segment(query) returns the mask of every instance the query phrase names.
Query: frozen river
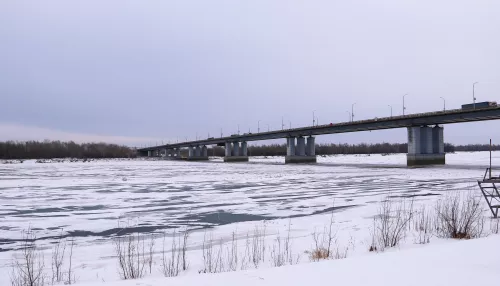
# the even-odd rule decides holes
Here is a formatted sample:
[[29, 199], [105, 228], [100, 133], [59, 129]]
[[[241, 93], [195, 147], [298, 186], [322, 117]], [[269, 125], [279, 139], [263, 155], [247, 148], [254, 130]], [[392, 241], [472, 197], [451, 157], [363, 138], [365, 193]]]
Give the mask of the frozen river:
[[[422, 200], [437, 196], [446, 191], [477, 187], [475, 182], [484, 174], [489, 154], [485, 153], [460, 153], [447, 155], [448, 166], [420, 168], [405, 168], [405, 155], [338, 156], [318, 157], [318, 165], [283, 165], [284, 158], [252, 158], [250, 163], [229, 164], [217, 159], [207, 162], [151, 161], [142, 160], [98, 161], [87, 163], [58, 163], [38, 164], [33, 161], [10, 165], [0, 165], [0, 251], [6, 251], [15, 248], [21, 236], [21, 231], [30, 227], [35, 230], [40, 241], [49, 241], [63, 230], [83, 243], [93, 243], [118, 233], [139, 232], [157, 232], [176, 227], [200, 228], [239, 222], [290, 217], [300, 217], [329, 212], [334, 204], [339, 211], [357, 207], [362, 215], [363, 208], [379, 201], [385, 197], [412, 196]], [[494, 153], [494, 163], [496, 157], [500, 157], [500, 153]]]

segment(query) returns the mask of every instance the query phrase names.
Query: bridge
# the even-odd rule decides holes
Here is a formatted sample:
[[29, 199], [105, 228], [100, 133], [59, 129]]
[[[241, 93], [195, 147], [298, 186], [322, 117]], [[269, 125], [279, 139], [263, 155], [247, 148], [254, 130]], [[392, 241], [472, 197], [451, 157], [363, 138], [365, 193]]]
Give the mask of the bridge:
[[387, 117], [331, 124], [311, 126], [255, 133], [248, 133], [216, 138], [211, 137], [206, 139], [137, 149], [142, 156], [160, 156], [175, 159], [181, 159], [181, 148], [188, 148], [188, 155], [185, 160], [208, 160], [208, 145], [225, 146], [224, 162], [235, 162], [248, 161], [247, 142], [277, 139], [286, 139], [287, 145], [287, 154], [285, 158], [285, 163], [316, 163], [315, 146], [315, 136], [327, 134], [333, 134], [377, 130], [401, 128], [407, 128], [408, 134], [407, 166], [438, 164], [445, 164], [444, 141], [444, 125], [448, 124], [492, 120], [500, 119], [500, 107], [495, 106], [481, 109], [461, 109]]

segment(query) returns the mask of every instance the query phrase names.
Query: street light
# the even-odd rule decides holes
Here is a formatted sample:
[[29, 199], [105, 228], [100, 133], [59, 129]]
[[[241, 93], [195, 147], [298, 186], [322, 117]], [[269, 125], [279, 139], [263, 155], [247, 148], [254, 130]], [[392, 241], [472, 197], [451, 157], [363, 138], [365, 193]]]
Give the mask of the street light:
[[391, 119], [393, 115], [392, 109], [392, 106], [391, 105], [387, 105], [390, 107], [391, 113], [390, 112], [391, 115]]
[[284, 130], [284, 119], [282, 116], [282, 130]]
[[314, 110], [313, 113], [313, 123], [312, 125], [314, 128], [315, 124], [315, 111], [317, 110]]
[[291, 121], [289, 121], [289, 129], [291, 129]]
[[351, 114], [352, 119], [351, 122], [355, 121], [354, 120], [355, 115], [354, 114], [354, 105], [357, 103], [353, 103], [352, 105]]
[[267, 124], [267, 125], [268, 129], [268, 133], [270, 130], [269, 124]]
[[221, 127], [221, 139], [223, 136], [223, 131]]
[[238, 133], [237, 133], [239, 136], [240, 132], [240, 128], [238, 123]]
[[444, 98], [443, 97], [439, 97], [443, 100], [443, 105], [444, 103], [443, 107], [443, 111], [446, 111], [446, 102]]
[[475, 100], [476, 102], [475, 93], [475, 85], [479, 82], [474, 82], [473, 85], [473, 106], [475, 110]]
[[258, 132], [256, 133], [260, 133], [260, 119], [258, 122]]
[[408, 94], [404, 94], [403, 97], [403, 117], [405, 114], [406, 107], [405, 104], [405, 96]]

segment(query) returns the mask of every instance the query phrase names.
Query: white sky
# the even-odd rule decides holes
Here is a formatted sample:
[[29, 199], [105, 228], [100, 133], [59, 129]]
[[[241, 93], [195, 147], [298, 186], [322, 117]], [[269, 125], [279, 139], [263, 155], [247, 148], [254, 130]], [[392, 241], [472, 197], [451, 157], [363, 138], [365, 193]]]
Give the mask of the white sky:
[[[472, 101], [472, 83], [476, 81], [477, 101], [500, 100], [500, 1], [495, 0], [333, 1], [159, 1], [32, 1], [0, 1], [0, 140], [54, 139], [82, 141], [91, 140], [115, 142], [132, 145], [153, 144], [157, 141], [180, 140], [220, 135], [221, 127], [225, 135], [250, 129], [255, 133], [259, 119], [262, 130], [280, 129], [282, 116], [287, 126], [297, 127], [311, 124], [313, 109], [320, 123], [345, 121], [354, 101], [356, 120], [390, 115], [391, 104], [395, 115], [402, 112], [402, 94], [406, 93], [407, 113], [440, 110], [443, 106], [442, 96], [446, 99], [447, 108], [457, 108]], [[453, 143], [487, 142], [489, 138], [500, 141], [498, 130], [500, 122], [490, 122], [445, 126], [445, 141]], [[318, 137], [318, 143], [327, 142], [406, 142], [406, 131], [402, 129]]]

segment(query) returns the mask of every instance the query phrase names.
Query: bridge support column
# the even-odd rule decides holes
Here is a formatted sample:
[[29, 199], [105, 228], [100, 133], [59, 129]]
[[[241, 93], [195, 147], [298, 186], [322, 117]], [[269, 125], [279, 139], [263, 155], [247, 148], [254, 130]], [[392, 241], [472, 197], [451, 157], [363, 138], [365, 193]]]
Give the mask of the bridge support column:
[[195, 152], [194, 147], [190, 146], [188, 148], [188, 158], [196, 157], [195, 156]]
[[247, 146], [247, 142], [241, 142], [241, 147], [240, 156], [246, 156], [247, 158], [248, 154], [247, 156], [248, 151]]
[[232, 145], [230, 141], [225, 143], [225, 149], [226, 147], [225, 153], [224, 162], [248, 162], [247, 147], [247, 143], [245, 142], [241, 142], [241, 149], [240, 146], [240, 142], [233, 142]]
[[439, 126], [431, 127], [425, 126], [419, 127], [408, 127], [408, 143], [407, 166], [437, 165], [441, 165], [445, 164], [444, 139], [444, 128]]
[[307, 138], [306, 152], [306, 156], [315, 156], [315, 137], [310, 136], [310, 137]]
[[311, 136], [307, 140], [307, 145], [304, 137], [298, 137], [296, 146], [295, 144], [295, 138], [291, 137], [287, 138], [287, 154], [285, 158], [285, 164], [294, 163], [316, 163], [315, 148], [315, 138]]
[[201, 148], [200, 146], [196, 146], [195, 149], [195, 157], [201, 157]]
[[204, 157], [208, 158], [208, 150], [206, 146], [205, 145], [201, 147], [201, 156]]
[[148, 152], [147, 156], [150, 157], [152, 156], [152, 151], [146, 151]]
[[199, 145], [195, 147], [189, 147], [189, 155], [187, 159], [189, 161], [204, 161], [208, 160], [208, 156], [205, 154], [207, 153], [206, 146], [199, 146]]

